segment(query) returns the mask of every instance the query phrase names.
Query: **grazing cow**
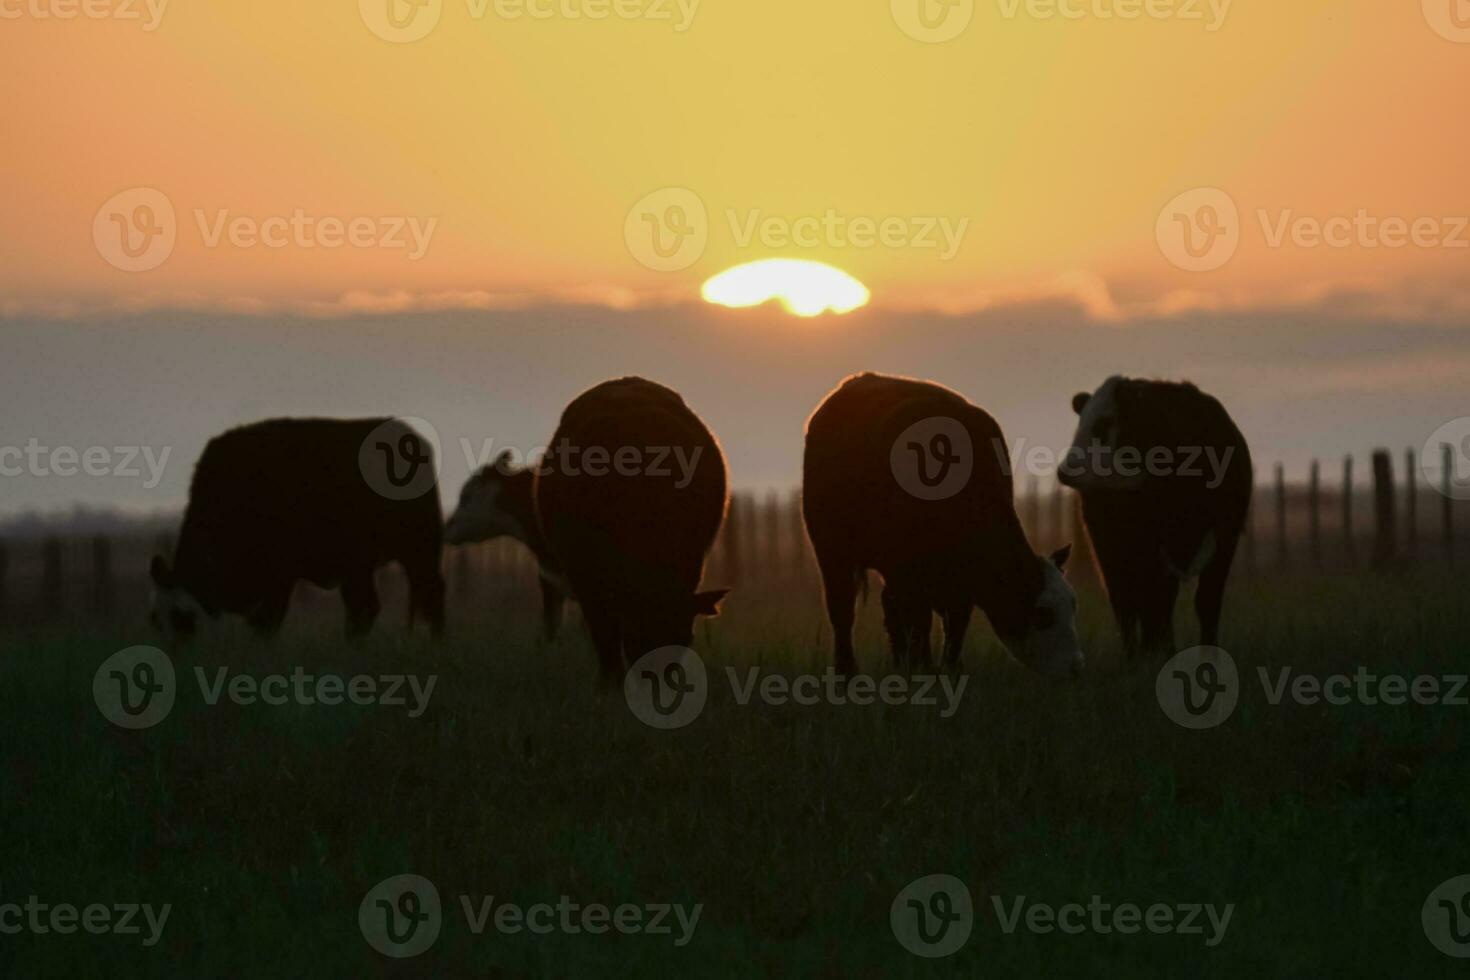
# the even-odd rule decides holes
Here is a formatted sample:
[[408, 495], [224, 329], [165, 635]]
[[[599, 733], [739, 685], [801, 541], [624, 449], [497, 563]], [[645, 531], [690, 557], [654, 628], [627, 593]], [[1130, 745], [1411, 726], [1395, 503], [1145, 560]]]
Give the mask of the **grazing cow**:
[[677, 393], [653, 382], [633, 377], [599, 383], [567, 406], [535, 480], [536, 508], [549, 548], [582, 612], [598, 654], [603, 682], [620, 683], [630, 663], [655, 648], [691, 644], [695, 617], [716, 615], [725, 591], [697, 592], [705, 559], [721, 524], [728, 499], [725, 460], [713, 436]]
[[1181, 582], [1199, 577], [1195, 603], [1203, 645], [1216, 645], [1226, 582], [1249, 508], [1253, 483], [1252, 461], [1245, 440], [1220, 402], [1189, 384], [1130, 379], [1113, 376], [1093, 394], [1077, 393], [1071, 404], [1080, 418], [1074, 442], [1058, 472], [1060, 481], [1080, 492], [1084, 518], [1127, 653], [1144, 650], [1174, 653], [1173, 614]]
[[462, 488], [458, 505], [445, 527], [445, 542], [452, 545], [472, 544], [507, 536], [519, 541], [531, 550], [537, 560], [542, 597], [543, 633], [548, 640], [555, 638], [560, 628], [566, 595], [561, 572], [552, 557], [535, 510], [534, 495], [534, 474], [531, 469], [514, 466], [512, 454], [508, 451], [501, 454], [494, 463], [478, 470]]
[[1012, 656], [1040, 672], [1055, 675], [1080, 673], [1084, 660], [1075, 631], [1076, 596], [1061, 574], [1070, 547], [1047, 558], [1033, 554], [1017, 515], [1001, 430], [992, 417], [951, 390], [925, 382], [866, 373], [847, 379], [820, 404], [807, 423], [803, 473], [803, 514], [823, 579], [827, 610], [834, 632], [836, 670], [847, 674], [854, 669], [852, 632], [857, 585], [870, 568], [882, 575], [885, 624], [896, 661], [928, 661], [931, 622], [936, 611], [944, 622], [944, 662], [956, 665], [973, 607], [980, 606]]
[[[444, 623], [444, 586], [441, 570], [441, 516], [431, 448], [406, 422], [393, 419], [273, 419], [233, 429], [210, 440], [196, 466], [172, 565], [161, 556], [154, 556], [150, 571], [156, 588], [153, 623], [168, 634], [192, 635], [200, 615], [241, 614], [260, 635], [274, 635], [285, 617], [295, 582], [303, 579], [326, 589], [340, 586], [351, 637], [369, 631], [381, 607], [373, 579], [375, 568], [395, 560], [404, 566], [411, 589], [410, 616], [423, 615], [437, 636]], [[392, 455], [401, 448], [407, 454], [401, 461]]]

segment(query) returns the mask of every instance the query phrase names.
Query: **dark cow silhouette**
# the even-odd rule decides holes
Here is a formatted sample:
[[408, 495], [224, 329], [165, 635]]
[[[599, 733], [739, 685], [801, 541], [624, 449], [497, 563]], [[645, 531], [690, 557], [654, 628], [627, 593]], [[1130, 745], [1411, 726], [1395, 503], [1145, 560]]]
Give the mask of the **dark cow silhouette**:
[[552, 556], [535, 510], [534, 493], [535, 473], [529, 468], [515, 466], [511, 451], [501, 454], [493, 464], [483, 467], [473, 474], [462, 489], [458, 505], [445, 527], [445, 542], [452, 545], [476, 543], [507, 536], [517, 539], [532, 551], [538, 563], [543, 615], [543, 633], [547, 639], [554, 639], [559, 631], [566, 598], [566, 588], [561, 571]]
[[726, 590], [698, 592], [704, 561], [721, 524], [728, 499], [725, 460], [713, 436], [676, 392], [645, 379], [630, 377], [601, 383], [574, 399], [565, 410], [545, 458], [537, 468], [534, 500], [549, 549], [573, 597], [578, 601], [599, 657], [603, 681], [620, 683], [629, 663], [659, 647], [691, 644], [695, 617], [715, 615]]
[[1181, 583], [1199, 576], [1195, 602], [1202, 645], [1217, 645], [1225, 586], [1250, 505], [1254, 474], [1246, 441], [1220, 402], [1190, 384], [1113, 377], [1092, 394], [1078, 393], [1071, 402], [1080, 419], [1074, 443], [1058, 472], [1061, 482], [1080, 491], [1082, 512], [1127, 653], [1144, 650], [1174, 652], [1173, 614]]
[[933, 614], [943, 617], [945, 663], [956, 665], [973, 608], [979, 605], [1010, 652], [1023, 663], [1049, 674], [1076, 673], [1083, 665], [1074, 626], [1076, 597], [1062, 575], [1068, 547], [1047, 558], [1033, 554], [1016, 513], [1001, 431], [994, 419], [953, 391], [931, 383], [863, 373], [846, 380], [824, 400], [808, 420], [803, 471], [803, 513], [822, 576], [828, 615], [834, 631], [836, 669], [846, 674], [855, 668], [851, 633], [857, 587], [869, 568], [882, 575], [885, 624], [896, 660], [927, 662]]
[[262, 635], [274, 634], [284, 619], [295, 583], [303, 579], [325, 588], [341, 587], [350, 636], [369, 631], [381, 607], [373, 580], [375, 568], [395, 560], [404, 566], [411, 589], [410, 617], [422, 615], [438, 635], [444, 624], [444, 584], [441, 572], [441, 514], [430, 446], [404, 421], [379, 418], [358, 420], [274, 419], [236, 428], [210, 440], [197, 464], [172, 564], [155, 555], [150, 572], [157, 588], [153, 620], [164, 631], [186, 635], [194, 632], [199, 615], [240, 614]]

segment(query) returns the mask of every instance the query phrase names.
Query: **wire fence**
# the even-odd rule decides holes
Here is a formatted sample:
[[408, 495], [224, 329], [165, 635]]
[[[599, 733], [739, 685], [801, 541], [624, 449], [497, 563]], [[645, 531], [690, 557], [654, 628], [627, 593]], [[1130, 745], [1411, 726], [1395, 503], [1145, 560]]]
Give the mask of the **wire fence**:
[[[1345, 458], [1332, 487], [1319, 464], [1313, 462], [1306, 482], [1289, 483], [1281, 466], [1274, 467], [1267, 483], [1257, 485], [1235, 572], [1242, 575], [1267, 575], [1290, 569], [1361, 569], [1383, 572], [1419, 565], [1453, 566], [1457, 559], [1470, 559], [1470, 501], [1453, 499], [1448, 460], [1433, 488], [1422, 481], [1411, 451], [1396, 475], [1390, 454], [1380, 450], [1371, 456], [1367, 486], [1358, 481], [1353, 458]], [[58, 534], [0, 539], [0, 621], [11, 625], [48, 623], [74, 618], [97, 622], [142, 621], [152, 590], [147, 571], [151, 555], [172, 553], [172, 536], [154, 533]], [[706, 567], [707, 583], [770, 595], [794, 591], [818, 579], [802, 518], [799, 492], [735, 493]], [[537, 567], [527, 548], [504, 539], [474, 546], [445, 548], [445, 569], [451, 612], [531, 598]], [[1016, 510], [1036, 551], [1047, 552], [1070, 542], [1076, 551], [1069, 575], [1082, 583], [1096, 582], [1075, 492], [1025, 477], [1017, 481]], [[386, 609], [401, 600], [406, 607], [406, 583], [396, 567], [382, 570], [379, 583]], [[336, 600], [304, 585], [295, 604], [326, 609]]]

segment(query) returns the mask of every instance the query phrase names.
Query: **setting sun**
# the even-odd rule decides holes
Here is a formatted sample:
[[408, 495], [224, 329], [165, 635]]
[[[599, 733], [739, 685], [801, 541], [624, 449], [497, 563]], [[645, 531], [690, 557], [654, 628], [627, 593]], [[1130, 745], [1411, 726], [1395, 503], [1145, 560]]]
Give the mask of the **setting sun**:
[[789, 259], [767, 259], [736, 266], [709, 279], [702, 288], [702, 296], [708, 302], [735, 308], [756, 306], [777, 298], [786, 309], [797, 316], [812, 317], [829, 310], [836, 314], [845, 314], [869, 302], [870, 291], [858, 280], [839, 269], [816, 261]]

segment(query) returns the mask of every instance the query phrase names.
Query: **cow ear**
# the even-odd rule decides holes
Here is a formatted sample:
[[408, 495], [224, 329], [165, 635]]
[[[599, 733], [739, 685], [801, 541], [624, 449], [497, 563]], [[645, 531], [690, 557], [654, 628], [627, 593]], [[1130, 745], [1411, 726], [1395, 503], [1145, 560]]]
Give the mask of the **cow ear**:
[[729, 593], [731, 589], [720, 589], [695, 594], [692, 598], [692, 613], [696, 616], [714, 617], [719, 615], [719, 604]]
[[154, 555], [151, 560], [149, 570], [152, 581], [160, 588], [171, 588], [174, 584], [174, 576], [166, 560], [160, 555]]
[[1074, 413], [1080, 415], [1091, 397], [1089, 393], [1085, 392], [1079, 392], [1073, 396], [1071, 404]]
[[1055, 552], [1050, 556], [1050, 560], [1054, 563], [1059, 570], [1064, 569], [1072, 550], [1072, 546], [1070, 543]]
[[495, 470], [499, 471], [503, 475], [507, 475], [512, 471], [513, 467], [512, 462], [514, 454], [512, 450], [508, 449], [502, 451], [496, 459], [493, 465]]

